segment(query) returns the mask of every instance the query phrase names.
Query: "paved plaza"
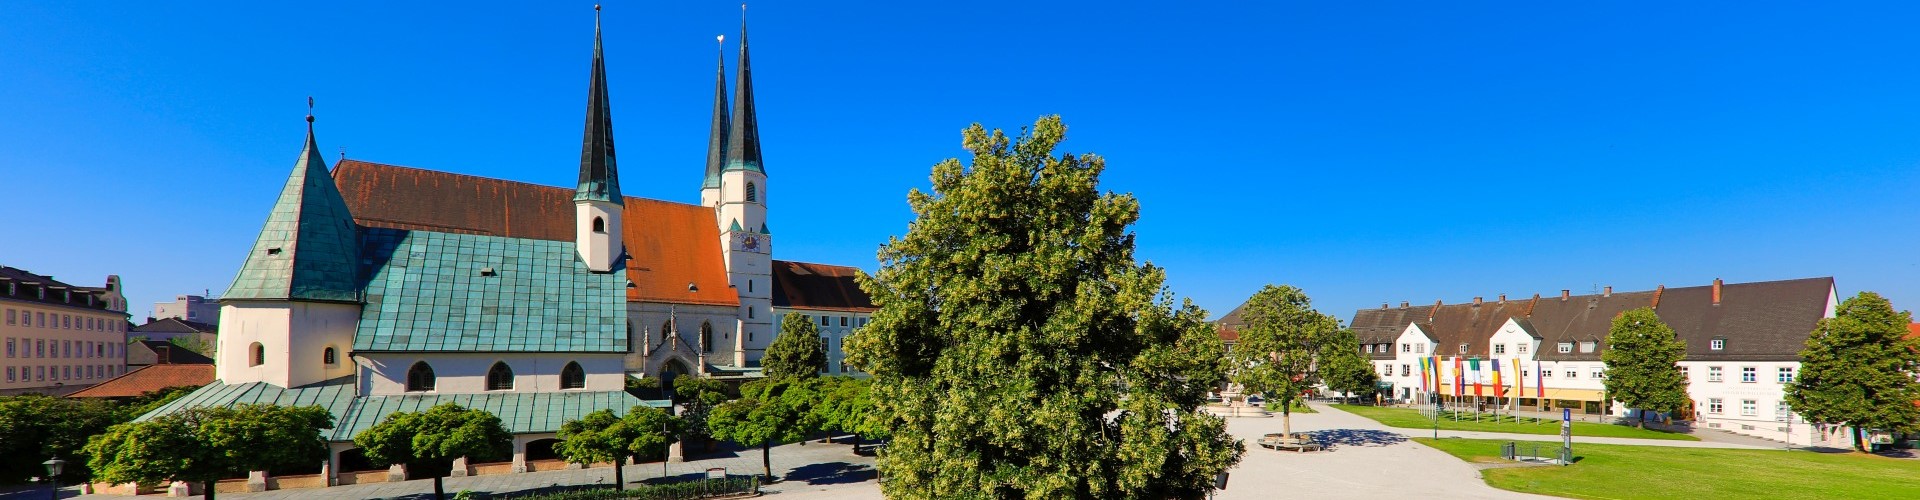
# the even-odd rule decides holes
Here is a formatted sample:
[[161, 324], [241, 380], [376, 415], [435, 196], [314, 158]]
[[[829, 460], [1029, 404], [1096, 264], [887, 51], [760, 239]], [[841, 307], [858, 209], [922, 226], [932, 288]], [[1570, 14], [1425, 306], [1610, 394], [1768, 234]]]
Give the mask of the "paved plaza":
[[[1258, 447], [1255, 442], [1262, 434], [1281, 432], [1281, 418], [1229, 418], [1228, 431], [1247, 442], [1248, 450], [1240, 466], [1232, 470], [1228, 487], [1216, 496], [1222, 500], [1288, 497], [1331, 498], [1373, 498], [1390, 496], [1432, 498], [1548, 498], [1494, 489], [1479, 479], [1479, 468], [1445, 453], [1411, 441], [1407, 438], [1432, 435], [1431, 429], [1396, 429], [1319, 403], [1310, 404], [1318, 413], [1293, 415], [1293, 431], [1314, 433], [1328, 450], [1310, 453], [1281, 452]], [[775, 447], [772, 454], [773, 469], [788, 480], [762, 488], [771, 497], [783, 499], [869, 500], [882, 498], [875, 477], [872, 457], [853, 454], [852, 445], [813, 442]], [[561, 486], [611, 483], [613, 476], [608, 468], [448, 478], [447, 491], [523, 492]], [[430, 498], [432, 481], [415, 480], [317, 489], [271, 491], [260, 493], [222, 493], [219, 498], [253, 500], [329, 498]], [[668, 473], [676, 477], [696, 477], [717, 466], [737, 475], [761, 470], [758, 449], [714, 452], [694, 461], [668, 464]], [[1767, 448], [1766, 444], [1729, 440], [1684, 441], [1586, 437], [1575, 436], [1576, 442], [1682, 447]], [[1557, 441], [1559, 436], [1450, 431], [1442, 431], [1440, 436], [1525, 441]], [[627, 479], [635, 483], [661, 478], [659, 462], [627, 466]], [[90, 495], [79, 498], [98, 499], [125, 498], [105, 495]], [[0, 498], [29, 498], [24, 491]]]

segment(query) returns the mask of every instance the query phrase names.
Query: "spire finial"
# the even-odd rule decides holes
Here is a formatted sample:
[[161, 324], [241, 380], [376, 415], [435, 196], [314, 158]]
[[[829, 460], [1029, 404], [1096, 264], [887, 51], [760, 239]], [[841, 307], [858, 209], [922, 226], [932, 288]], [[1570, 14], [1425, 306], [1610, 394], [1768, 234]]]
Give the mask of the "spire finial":
[[308, 96], [307, 103], [309, 108], [309, 112], [306, 116], [306, 121], [310, 124], [314, 121], [314, 117], [312, 111], [314, 104], [314, 100], [312, 96]]
[[600, 18], [601, 4], [595, 4], [594, 9], [596, 12], [596, 32], [600, 27]]

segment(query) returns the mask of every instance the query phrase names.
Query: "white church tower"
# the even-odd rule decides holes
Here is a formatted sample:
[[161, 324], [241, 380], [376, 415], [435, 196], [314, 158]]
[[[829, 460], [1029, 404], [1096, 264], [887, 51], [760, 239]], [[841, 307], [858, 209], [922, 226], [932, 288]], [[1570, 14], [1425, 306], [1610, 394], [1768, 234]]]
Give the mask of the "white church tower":
[[[743, 20], [738, 72], [731, 119], [726, 124], [728, 131], [724, 141], [725, 155], [720, 167], [717, 199], [710, 203], [715, 209], [722, 239], [723, 257], [731, 285], [735, 287], [742, 308], [736, 344], [736, 364], [747, 364], [758, 359], [775, 334], [770, 289], [772, 284], [771, 237], [766, 218], [767, 184], [762, 162], [755, 115], [746, 25]], [[725, 103], [717, 102], [716, 109], [724, 109]]]
[[229, 385], [261, 381], [289, 389], [352, 374], [353, 366], [346, 358], [362, 308], [357, 263], [359, 249], [357, 228], [317, 146], [312, 129], [313, 117], [309, 114], [306, 145], [235, 281], [221, 299], [221, 322], [218, 335], [216, 378]]
[[574, 200], [576, 211], [576, 251], [589, 270], [600, 273], [611, 272], [623, 254], [622, 231], [623, 198], [619, 189], [609, 102], [607, 93], [597, 6], [596, 7], [596, 28], [589, 98], [578, 184]]

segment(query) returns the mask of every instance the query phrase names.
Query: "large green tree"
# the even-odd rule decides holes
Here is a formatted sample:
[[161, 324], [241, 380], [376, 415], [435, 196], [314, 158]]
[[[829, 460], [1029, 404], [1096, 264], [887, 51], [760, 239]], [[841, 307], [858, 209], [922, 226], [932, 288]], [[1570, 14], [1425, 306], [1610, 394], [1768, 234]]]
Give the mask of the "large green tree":
[[117, 425], [90, 440], [87, 449], [95, 480], [113, 483], [157, 483], [176, 481], [201, 483], [207, 499], [215, 498], [215, 481], [241, 476], [252, 470], [270, 471], [308, 466], [327, 460], [326, 443], [319, 431], [333, 427], [332, 415], [319, 406], [289, 407], [261, 404], [230, 407], [193, 408], [141, 422]]
[[1058, 117], [1042, 117], [1017, 139], [975, 124], [963, 133], [963, 145], [972, 155], [970, 165], [953, 158], [933, 167], [932, 192], [911, 191], [907, 200], [916, 217], [905, 236], [892, 238], [880, 249], [881, 270], [857, 279], [879, 307], [869, 324], [849, 340], [850, 363], [874, 375], [871, 398], [892, 439], [880, 465], [884, 493], [893, 498], [1159, 498], [1202, 496], [1215, 475], [1236, 463], [1245, 449], [1225, 432], [1223, 419], [1200, 412], [1208, 385], [1220, 378], [1222, 347], [1202, 311], [1188, 304], [1177, 308], [1165, 287], [1162, 269], [1135, 263], [1133, 225], [1140, 208], [1134, 196], [1099, 191], [1104, 160], [1096, 155], [1054, 154], [1067, 129]]
[[767, 378], [794, 377], [814, 377], [825, 370], [827, 365], [827, 355], [817, 327], [808, 317], [799, 313], [789, 313], [780, 322], [781, 332], [768, 347], [762, 359], [762, 365]]
[[1863, 431], [1871, 429], [1913, 432], [1920, 423], [1920, 408], [1913, 403], [1920, 400], [1920, 383], [1916, 383], [1915, 376], [1920, 370], [1920, 344], [1905, 337], [1913, 317], [1909, 311], [1896, 311], [1886, 299], [1873, 292], [1863, 292], [1840, 303], [1835, 317], [1821, 320], [1807, 341], [1798, 377], [1786, 387], [1786, 400], [1796, 413], [1813, 423], [1853, 426], [1856, 449], [1866, 450]]
[[465, 408], [453, 403], [444, 403], [420, 412], [396, 412], [354, 437], [355, 444], [361, 448], [369, 460], [378, 465], [405, 464], [409, 474], [426, 474], [433, 478], [435, 498], [445, 500], [443, 478], [451, 473], [453, 462], [462, 456], [474, 461], [494, 461], [511, 456], [512, 438], [496, 415], [483, 410]]
[[1652, 308], [1643, 307], [1623, 312], [1613, 319], [1607, 338], [1607, 347], [1601, 357], [1606, 366], [1605, 390], [1609, 398], [1637, 411], [1636, 426], [1644, 427], [1645, 417], [1643, 413], [1649, 411], [1668, 414], [1677, 413], [1688, 405], [1687, 383], [1677, 364], [1685, 357], [1686, 344], [1658, 316]]
[[86, 477], [88, 457], [83, 450], [89, 437], [106, 431], [109, 427], [128, 419], [124, 407], [96, 399], [59, 398], [36, 394], [0, 398], [0, 484], [15, 484], [46, 474], [42, 462], [57, 456], [73, 464], [61, 475], [69, 481]]
[[662, 409], [646, 406], [635, 406], [622, 416], [617, 416], [610, 410], [604, 409], [587, 414], [580, 419], [563, 423], [558, 436], [561, 442], [554, 449], [563, 459], [576, 463], [612, 462], [616, 488], [625, 489], [623, 468], [629, 456], [643, 456], [664, 455], [674, 436], [679, 433], [680, 420]]
[[1239, 341], [1231, 356], [1233, 371], [1232, 379], [1250, 393], [1263, 393], [1268, 409], [1276, 409], [1283, 414], [1283, 432], [1291, 434], [1290, 419], [1291, 409], [1302, 394], [1319, 383], [1316, 361], [1340, 329], [1339, 320], [1311, 308], [1310, 299], [1301, 289], [1287, 285], [1266, 285], [1246, 302], [1243, 317], [1247, 324], [1239, 330]]
[[739, 397], [738, 388], [725, 382], [711, 378], [699, 377], [683, 377], [676, 380], [674, 389], [673, 400], [680, 408], [678, 417], [682, 422], [683, 435], [691, 440], [704, 440], [712, 437], [707, 425], [707, 419], [714, 408], [725, 402]]
[[1317, 365], [1318, 376], [1329, 389], [1350, 395], [1375, 393], [1379, 376], [1371, 362], [1362, 354], [1355, 332], [1349, 329], [1339, 329], [1332, 333], [1320, 346], [1319, 361]]
[[732, 441], [744, 446], [761, 447], [766, 478], [775, 479], [771, 471], [770, 448], [776, 444], [802, 440], [815, 429], [810, 425], [813, 421], [810, 414], [814, 391], [808, 385], [818, 383], [817, 379], [795, 378], [769, 378], [743, 385], [740, 399], [728, 401], [715, 407], [707, 419], [708, 428], [714, 438]]

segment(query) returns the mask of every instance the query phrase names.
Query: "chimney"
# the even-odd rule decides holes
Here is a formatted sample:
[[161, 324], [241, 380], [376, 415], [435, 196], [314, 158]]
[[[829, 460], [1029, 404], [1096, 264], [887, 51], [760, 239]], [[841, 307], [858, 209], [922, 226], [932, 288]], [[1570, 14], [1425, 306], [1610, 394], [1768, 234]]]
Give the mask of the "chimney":
[[1408, 301], [1403, 301], [1400, 306], [1401, 309], [1408, 309], [1410, 306], [1410, 302]]
[[1561, 295], [1561, 301], [1566, 301], [1570, 299], [1570, 289], [1563, 289]]
[[1723, 282], [1721, 278], [1716, 278], [1713, 283], [1712, 288], [1712, 304], [1716, 306], [1720, 304], [1722, 299], [1722, 290]]
[[1503, 305], [1505, 304], [1506, 300], [1506, 295], [1501, 293], [1498, 297], [1498, 302]]
[[1602, 297], [1610, 297], [1612, 290], [1612, 286], [1605, 286], [1603, 289]]
[[1660, 284], [1656, 289], [1652, 299], [1651, 308], [1657, 309], [1662, 295], [1664, 291], [1664, 285]]
[[1386, 310], [1390, 307], [1388, 303], [1383, 303], [1381, 307], [1381, 310]]
[[1477, 307], [1482, 305], [1483, 301], [1482, 297], [1477, 296], [1473, 298], [1473, 305]]

